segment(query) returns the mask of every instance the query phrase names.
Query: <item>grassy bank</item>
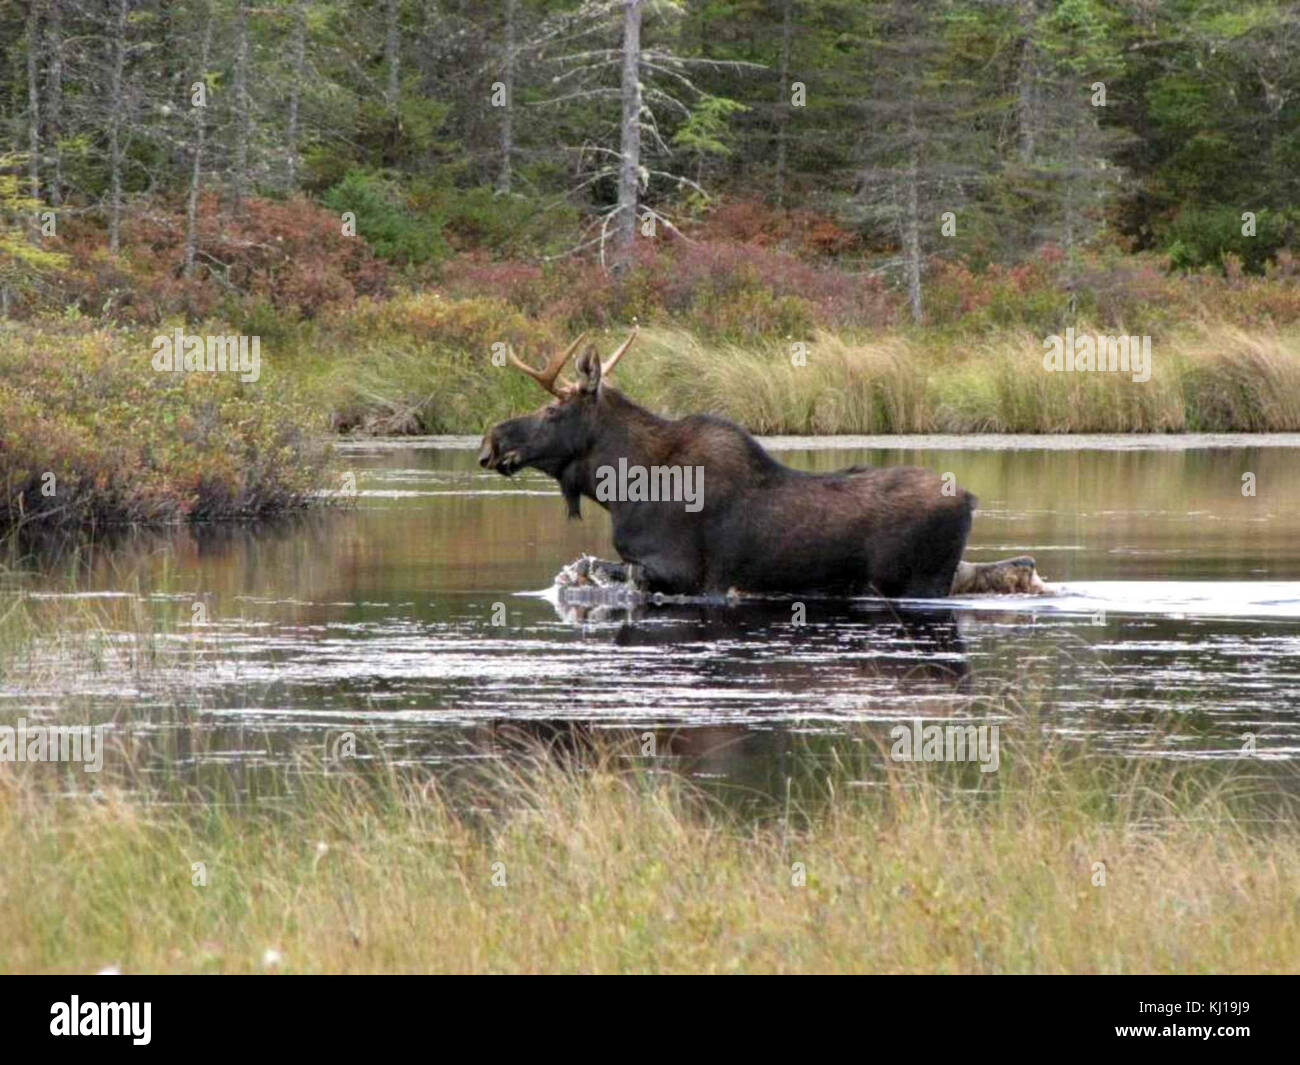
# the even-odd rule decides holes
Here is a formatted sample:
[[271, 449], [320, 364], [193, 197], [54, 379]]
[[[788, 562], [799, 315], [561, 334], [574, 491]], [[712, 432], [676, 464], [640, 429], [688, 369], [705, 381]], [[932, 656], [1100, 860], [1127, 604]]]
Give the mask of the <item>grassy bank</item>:
[[[452, 299], [427, 292], [372, 302], [309, 323], [277, 324], [261, 336], [262, 378], [250, 384], [230, 375], [155, 373], [148, 364], [153, 329], [116, 329], [64, 323], [29, 322], [0, 332], [0, 457], [10, 524], [23, 517], [70, 523], [254, 515], [300, 504], [319, 482], [324, 457], [319, 438], [330, 431], [380, 434], [479, 433], [495, 421], [539, 406], [546, 398], [523, 374], [493, 361], [493, 344], [510, 344], [534, 361], [567, 336], [492, 299]], [[1248, 432], [1300, 430], [1300, 324], [1251, 328], [1216, 319], [1187, 324], [1152, 337], [1150, 380], [1135, 381], [1131, 373], [1047, 372], [1042, 335], [1021, 327], [962, 330], [812, 331], [797, 342], [787, 338], [742, 342], [708, 337], [674, 325], [646, 327], [614, 382], [649, 409], [674, 415], [703, 411], [720, 413], [759, 433]], [[627, 334], [624, 326], [592, 332], [597, 346], [608, 353]], [[194, 334], [234, 332], [237, 326], [217, 320], [186, 328]], [[58, 496], [41, 494], [41, 475], [55, 473]], [[1106, 326], [1083, 323], [1076, 332], [1106, 333]]]
[[0, 336], [0, 531], [20, 528], [43, 533], [61, 528], [261, 516], [303, 506], [320, 485], [328, 453], [321, 439], [326, 420], [305, 402], [303, 391], [283, 374], [249, 384], [233, 373], [159, 373], [151, 365], [153, 333], [105, 327], [74, 320], [5, 325]]
[[[492, 360], [493, 343], [511, 343], [538, 362], [555, 335], [499, 302], [422, 293], [354, 307], [349, 313], [266, 333], [260, 380], [245, 383], [234, 374], [159, 374], [149, 365], [152, 331], [41, 321], [0, 329], [0, 529], [56, 530], [60, 528], [263, 516], [306, 505], [325, 483], [329, 432], [478, 434], [495, 421], [537, 407], [546, 397], [523, 375]], [[616, 384], [650, 409], [672, 415], [711, 410], [760, 433], [1251, 432], [1300, 430], [1300, 325], [1248, 328], [1218, 321], [1190, 325], [1153, 339], [1150, 380], [1139, 382], [1126, 373], [1053, 373], [1043, 370], [1043, 338], [1020, 328], [997, 328], [970, 337], [950, 331], [896, 331], [874, 336], [816, 331], [803, 340], [804, 362], [792, 360], [791, 339], [741, 342], [707, 338], [678, 327], [648, 327], [619, 370]], [[611, 351], [625, 331], [613, 328], [593, 334], [602, 350]], [[215, 321], [187, 328], [190, 333], [233, 333], [230, 323]]]
[[91, 972], [111, 964], [125, 971], [680, 971], [1211, 972], [1294, 971], [1300, 951], [1300, 916], [1293, 889], [1300, 867], [1300, 837], [1294, 818], [1261, 824], [1235, 812], [1250, 781], [1217, 782], [1155, 765], [1111, 767], [1050, 752], [1012, 753], [1004, 749], [1002, 771], [971, 783], [939, 768], [900, 764], [839, 773], [767, 821], [743, 822], [702, 798], [679, 778], [597, 753], [578, 771], [541, 753], [512, 768], [498, 762], [451, 802], [446, 791], [388, 773], [365, 784], [353, 776], [303, 778], [289, 807], [262, 813], [234, 806], [150, 804], [108, 790], [98, 799], [69, 800], [35, 785], [14, 765], [0, 767], [0, 918], [8, 932], [0, 946], [0, 970]]
[[[1205, 432], [1300, 431], [1300, 325], [1247, 327], [1212, 319], [1170, 329], [1152, 338], [1150, 380], [1135, 381], [1131, 373], [1047, 372], [1043, 336], [1022, 328], [989, 327], [981, 332], [897, 329], [880, 333], [814, 331], [802, 337], [799, 360], [791, 338], [729, 342], [673, 327], [648, 327], [618, 370], [617, 385], [652, 410], [678, 415], [702, 410], [720, 413], [759, 433]], [[491, 361], [493, 343], [511, 343], [540, 363], [542, 353], [560, 339], [502, 304], [422, 294], [355, 306], [345, 319], [322, 322], [288, 343], [288, 364], [339, 429], [386, 433], [480, 433], [494, 421], [540, 405], [545, 396], [519, 372]], [[592, 334], [602, 351], [609, 352], [627, 333], [617, 327]], [[1105, 326], [1080, 323], [1077, 333], [1109, 333]]]

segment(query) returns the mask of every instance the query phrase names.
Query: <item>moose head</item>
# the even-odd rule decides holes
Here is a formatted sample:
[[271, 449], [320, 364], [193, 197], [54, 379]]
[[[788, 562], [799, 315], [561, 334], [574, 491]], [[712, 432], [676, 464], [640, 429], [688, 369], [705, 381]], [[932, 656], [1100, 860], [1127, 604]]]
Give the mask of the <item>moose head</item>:
[[523, 467], [532, 467], [558, 479], [570, 504], [571, 513], [576, 512], [580, 471], [575, 468], [591, 451], [601, 434], [603, 422], [608, 421], [609, 396], [602, 386], [637, 336], [636, 328], [610, 357], [602, 362], [593, 344], [588, 344], [576, 361], [577, 381], [558, 381], [559, 375], [572, 355], [586, 339], [583, 333], [566, 350], [552, 356], [542, 370], [535, 369], [517, 357], [512, 348], [508, 353], [512, 363], [554, 397], [552, 401], [532, 413], [498, 423], [485, 435], [478, 458], [479, 466], [510, 476]]

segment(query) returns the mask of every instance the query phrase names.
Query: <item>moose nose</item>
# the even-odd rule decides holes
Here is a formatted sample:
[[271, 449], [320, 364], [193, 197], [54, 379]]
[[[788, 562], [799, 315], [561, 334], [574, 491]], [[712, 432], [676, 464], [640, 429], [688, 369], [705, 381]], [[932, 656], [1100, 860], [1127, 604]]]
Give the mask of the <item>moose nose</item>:
[[490, 468], [494, 455], [494, 449], [490, 438], [485, 437], [482, 444], [478, 457], [478, 464], [483, 468]]

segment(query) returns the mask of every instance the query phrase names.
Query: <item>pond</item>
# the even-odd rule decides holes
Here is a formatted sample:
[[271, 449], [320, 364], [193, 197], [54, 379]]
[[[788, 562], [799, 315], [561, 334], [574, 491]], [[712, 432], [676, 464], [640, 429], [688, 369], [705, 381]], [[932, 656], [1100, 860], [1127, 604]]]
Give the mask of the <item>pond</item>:
[[529, 472], [509, 480], [476, 468], [476, 438], [376, 440], [341, 444], [344, 470], [356, 481], [355, 505], [269, 525], [183, 529], [127, 535], [81, 549], [73, 562], [35, 562], [5, 575], [4, 596], [28, 595], [34, 608], [95, 621], [79, 652], [69, 656], [66, 638], [45, 640], [0, 686], [0, 716], [111, 721], [155, 773], [234, 765], [250, 772], [287, 764], [305, 751], [334, 755], [350, 734], [369, 758], [444, 766], [481, 758], [513, 734], [553, 738], [601, 732], [653, 737], [658, 751], [692, 777], [776, 795], [793, 755], [832, 758], [847, 747], [863, 748], [912, 718], [996, 721], [1011, 706], [1033, 709], [1037, 729], [1082, 738], [1112, 756], [1236, 760], [1250, 735], [1262, 765], [1294, 759], [1300, 749], [1300, 436], [980, 437], [773, 439], [765, 442], [785, 463], [827, 471], [852, 464], [917, 464], [953, 474], [980, 499], [967, 557], [978, 561], [1031, 552], [1057, 596], [960, 599], [940, 604], [807, 601], [583, 611], [562, 608], [544, 594], [557, 570], [584, 552], [613, 558], [606, 515], [588, 501], [581, 521], [570, 521], [553, 481]]

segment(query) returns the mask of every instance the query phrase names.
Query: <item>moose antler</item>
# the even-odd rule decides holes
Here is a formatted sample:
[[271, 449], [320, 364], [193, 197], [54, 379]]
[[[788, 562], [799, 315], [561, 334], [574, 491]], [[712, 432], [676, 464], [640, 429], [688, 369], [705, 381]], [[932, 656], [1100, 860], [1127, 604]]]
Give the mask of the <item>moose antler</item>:
[[[556, 379], [566, 363], [586, 337], [585, 331], [563, 352], [552, 357], [542, 370], [534, 369], [517, 357], [512, 347], [507, 348], [509, 357], [515, 366], [537, 381], [540, 386], [553, 395], [560, 397], [570, 394], [576, 386], [569, 384], [556, 386]], [[634, 326], [628, 337], [608, 359], [601, 363], [601, 379], [609, 376], [638, 335], [640, 326]]]
[[555, 386], [555, 380], [565, 364], [586, 336], [585, 331], [562, 353], [552, 357], [544, 369], [539, 371], [529, 366], [516, 356], [512, 347], [508, 347], [508, 354], [514, 365], [538, 382], [546, 391], [558, 396], [562, 394]]
[[602, 378], [608, 377], [612, 372], [621, 358], [637, 337], [639, 332], [639, 325], [634, 325], [632, 331], [623, 343], [608, 360], [602, 363]]

